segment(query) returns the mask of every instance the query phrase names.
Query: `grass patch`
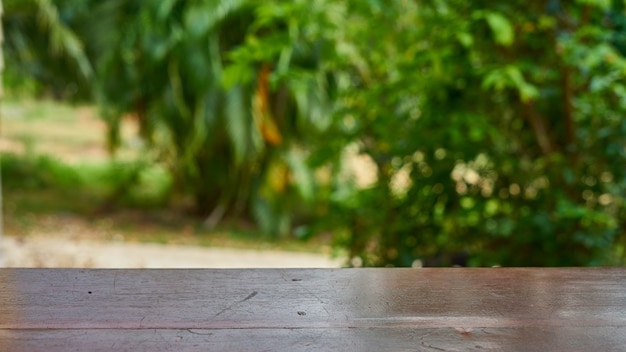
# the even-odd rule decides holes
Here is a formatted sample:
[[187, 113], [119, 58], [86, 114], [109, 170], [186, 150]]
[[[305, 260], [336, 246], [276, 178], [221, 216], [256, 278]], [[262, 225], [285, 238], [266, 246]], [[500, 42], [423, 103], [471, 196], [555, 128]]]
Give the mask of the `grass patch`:
[[172, 244], [249, 249], [267, 249], [323, 253], [329, 253], [330, 249], [321, 238], [302, 241], [294, 238], [278, 239], [262, 234], [249, 224], [232, 222], [210, 231], [203, 227], [201, 219], [191, 215], [181, 206], [172, 205], [166, 206], [171, 182], [167, 173], [157, 166], [127, 162], [109, 162], [69, 164], [48, 156], [24, 156], [9, 154], [2, 157], [6, 232], [15, 236], [26, 236], [50, 232], [54, 233], [56, 229], [67, 227], [68, 223], [80, 222], [86, 232], [85, 236], [93, 239]]

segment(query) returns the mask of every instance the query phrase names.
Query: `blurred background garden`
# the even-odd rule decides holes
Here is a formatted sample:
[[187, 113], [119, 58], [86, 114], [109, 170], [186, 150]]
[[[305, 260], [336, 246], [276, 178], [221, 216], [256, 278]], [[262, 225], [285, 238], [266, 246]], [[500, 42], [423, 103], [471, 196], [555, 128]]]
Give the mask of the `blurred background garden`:
[[316, 253], [352, 266], [581, 266], [626, 265], [626, 0], [461, 1], [451, 0], [2, 0], [4, 44], [1, 159], [5, 235], [23, 241], [35, 235], [85, 236], [95, 240], [130, 243], [142, 242], [229, 248], [249, 248]]

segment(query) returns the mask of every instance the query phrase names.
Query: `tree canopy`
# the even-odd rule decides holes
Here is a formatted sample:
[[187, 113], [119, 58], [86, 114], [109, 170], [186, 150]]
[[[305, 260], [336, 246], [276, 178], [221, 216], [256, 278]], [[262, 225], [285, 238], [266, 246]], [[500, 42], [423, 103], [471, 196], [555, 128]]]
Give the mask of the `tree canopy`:
[[[51, 76], [36, 75], [46, 88], [63, 78], [81, 83], [90, 98], [99, 103], [109, 127], [111, 147], [116, 146], [122, 116], [133, 116], [154, 160], [168, 165], [176, 181], [176, 193], [193, 197], [198, 212], [213, 226], [226, 216], [252, 217], [262, 230], [278, 235], [331, 233], [337, 244], [348, 249], [356, 264], [410, 266], [418, 259], [432, 265], [449, 265], [461, 258], [467, 265], [623, 265], [626, 234], [624, 224], [626, 108], [626, 12], [623, 0], [511, 1], [494, 4], [481, 1], [439, 0], [377, 0], [257, 1], [235, 0], [157, 1], [55, 2], [56, 16], [50, 1], [6, 1], [7, 60], [15, 62], [17, 75], [35, 75], [40, 65]], [[364, 186], [354, 179], [366, 172], [372, 181]], [[39, 9], [41, 21], [34, 21], [29, 6]], [[47, 45], [65, 55], [46, 55]], [[351, 167], [358, 158], [370, 167]], [[42, 24], [57, 29], [42, 32]]]

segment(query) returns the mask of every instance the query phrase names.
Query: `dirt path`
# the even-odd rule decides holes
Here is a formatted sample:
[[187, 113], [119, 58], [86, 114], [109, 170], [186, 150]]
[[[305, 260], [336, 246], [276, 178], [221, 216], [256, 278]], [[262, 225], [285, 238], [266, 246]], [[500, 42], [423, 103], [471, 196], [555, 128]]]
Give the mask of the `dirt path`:
[[295, 268], [336, 268], [341, 266], [342, 261], [318, 254], [262, 250], [250, 250], [169, 245], [79, 240], [69, 241], [65, 239], [37, 237], [29, 237], [23, 240], [4, 235], [0, 240], [0, 260], [5, 267], [69, 267], [92, 268]]

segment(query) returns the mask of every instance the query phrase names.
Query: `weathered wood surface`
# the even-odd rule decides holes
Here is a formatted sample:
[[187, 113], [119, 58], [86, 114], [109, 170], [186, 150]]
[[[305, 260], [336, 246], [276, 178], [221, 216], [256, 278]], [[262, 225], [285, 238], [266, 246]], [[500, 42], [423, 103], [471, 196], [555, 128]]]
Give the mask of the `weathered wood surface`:
[[0, 351], [207, 351], [318, 351], [323, 350], [368, 351], [622, 351], [626, 350], [626, 269], [314, 269], [186, 270], [0, 269]]

